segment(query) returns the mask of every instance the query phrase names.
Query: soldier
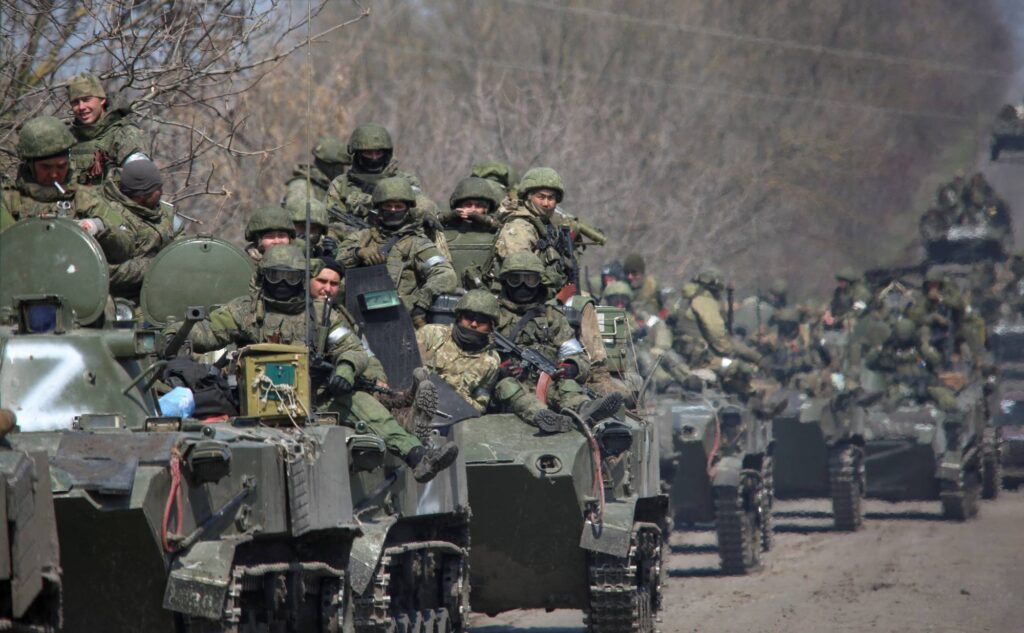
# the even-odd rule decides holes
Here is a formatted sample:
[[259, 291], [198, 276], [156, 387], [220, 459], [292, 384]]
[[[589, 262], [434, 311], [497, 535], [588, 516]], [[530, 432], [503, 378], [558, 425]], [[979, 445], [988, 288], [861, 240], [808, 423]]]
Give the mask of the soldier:
[[110, 265], [110, 292], [112, 296], [130, 299], [137, 304], [144, 276], [150, 264], [160, 250], [169, 244], [177, 236], [173, 216], [162, 209], [163, 180], [160, 171], [150, 159], [138, 159], [128, 162], [119, 173], [112, 171], [112, 177], [105, 180], [102, 186], [103, 196], [120, 210], [126, 224], [132, 227], [135, 238], [132, 257], [126, 262]]
[[76, 141], [71, 151], [71, 162], [80, 183], [87, 185], [99, 185], [111, 168], [118, 168], [135, 159], [149, 158], [149, 142], [142, 130], [129, 121], [130, 107], [111, 107], [99, 78], [89, 72], [83, 72], [69, 79], [67, 86], [67, 95], [74, 118], [70, 129]]
[[958, 410], [955, 394], [947, 387], [940, 384], [936, 373], [942, 361], [942, 355], [928, 342], [930, 336], [926, 328], [919, 329], [916, 323], [908, 319], [899, 319], [895, 324], [889, 337], [884, 343], [875, 346], [865, 355], [865, 364], [869, 369], [886, 374], [889, 378], [886, 394], [893, 402], [909, 396], [921, 401], [930, 399], [945, 411], [952, 412]]
[[[229, 344], [244, 345], [268, 342], [303, 345], [308, 327], [314, 328], [316, 340], [327, 340], [323, 356], [335, 367], [326, 380], [323, 396], [327, 401], [321, 408], [339, 413], [344, 422], [362, 421], [386, 443], [388, 450], [407, 462], [418, 482], [428, 481], [453, 463], [458, 453], [458, 447], [450, 442], [439, 448], [425, 448], [419, 439], [404, 429], [387, 410], [370, 394], [355, 389], [356, 382], [369, 367], [370, 360], [349, 320], [339, 318], [333, 319], [325, 336], [315, 314], [307, 314], [304, 293], [305, 259], [293, 245], [276, 245], [267, 251], [259, 264], [256, 283], [252, 292], [212, 311], [207, 319], [195, 325], [189, 335], [194, 351], [200, 353], [221, 349]], [[173, 325], [166, 333], [172, 334], [177, 328]]]
[[937, 349], [943, 350], [943, 356], [949, 361], [951, 356], [959, 351], [961, 343], [966, 342], [976, 361], [980, 361], [980, 357], [983, 352], [985, 335], [984, 321], [974, 314], [959, 290], [939, 269], [932, 268], [926, 273], [922, 288], [922, 292], [914, 297], [913, 302], [906, 310], [905, 316], [921, 327], [927, 327], [932, 336], [931, 344]]
[[676, 350], [691, 369], [709, 369], [717, 375], [725, 391], [745, 398], [755, 395], [750, 382], [756, 372], [756, 365], [764, 364], [763, 357], [745, 345], [733, 340], [728, 333], [725, 321], [721, 313], [721, 294], [724, 287], [723, 274], [716, 268], [708, 266], [691, 279], [694, 285], [685, 287], [683, 298], [687, 305], [681, 308], [675, 320], [676, 328]]
[[847, 267], [840, 270], [836, 275], [836, 287], [829, 305], [821, 319], [822, 325], [827, 329], [843, 329], [848, 319], [852, 319], [865, 308], [867, 303], [870, 299], [870, 293], [863, 284], [861, 277], [851, 268]]
[[498, 320], [499, 308], [497, 299], [489, 291], [478, 289], [467, 292], [454, 307], [455, 323], [451, 325], [431, 324], [420, 328], [416, 334], [424, 366], [440, 376], [481, 413], [485, 412], [490, 402], [494, 386], [497, 382], [500, 359], [497, 353], [491, 348], [490, 334]]
[[667, 323], [656, 315], [652, 315], [641, 309], [637, 309], [634, 303], [634, 289], [628, 282], [614, 281], [607, 286], [603, 298], [603, 304], [623, 309], [634, 318], [631, 329], [633, 339], [637, 344], [636, 355], [641, 375], [648, 376], [654, 371], [653, 383], [656, 391], [663, 392], [672, 383], [683, 385], [689, 374], [689, 370], [685, 363], [672, 348], [672, 333]]
[[502, 210], [509, 211], [515, 208], [517, 204], [516, 189], [518, 177], [514, 169], [508, 164], [494, 160], [484, 160], [472, 165], [471, 176], [485, 179], [494, 184], [495, 193], [498, 201], [498, 205]]
[[662, 303], [662, 298], [659, 285], [654, 277], [646, 273], [646, 265], [643, 256], [638, 253], [631, 253], [623, 260], [623, 268], [629, 283], [634, 292], [631, 304], [634, 310], [643, 312], [651, 316], [663, 318], [667, 315], [661, 311], [666, 307]]
[[771, 318], [771, 325], [775, 328], [777, 336], [774, 348], [770, 353], [771, 376], [782, 385], [791, 384], [812, 392], [816, 392], [821, 383], [813, 373], [829, 365], [831, 360], [828, 351], [816, 342], [811, 342], [802, 329], [803, 317], [796, 308], [783, 307], [775, 311]]
[[[333, 258], [337, 257], [338, 242], [327, 233], [330, 224], [326, 206], [318, 200], [309, 200], [310, 211], [311, 257], [324, 257]], [[288, 212], [296, 235], [297, 244], [301, 250], [305, 251], [306, 229], [306, 201], [297, 198], [293, 198], [286, 202], [285, 208]]]
[[256, 210], [249, 219], [245, 231], [245, 238], [248, 243], [245, 250], [254, 262], [258, 263], [266, 251], [272, 246], [280, 244], [290, 244], [296, 237], [295, 227], [287, 211], [280, 207], [263, 207]]
[[[596, 422], [617, 412], [623, 401], [622, 395], [616, 392], [594, 399], [587, 395], [581, 385], [589, 375], [590, 365], [583, 347], [575, 337], [571, 326], [555, 307], [545, 303], [547, 292], [541, 280], [545, 268], [537, 255], [528, 251], [519, 251], [509, 255], [504, 261], [499, 278], [501, 286], [500, 311], [496, 330], [520, 347], [532, 348], [559, 365], [559, 374], [551, 377], [555, 384], [540, 395], [549, 401], [555, 411], [571, 410], [577, 412], [585, 421]], [[546, 432], [566, 432], [572, 428], [568, 417], [543, 414], [544, 405], [535, 394], [541, 377], [537, 372], [517, 365], [517, 359], [508, 357], [503, 364], [504, 376], [495, 388], [495, 398], [502, 406]]]
[[557, 248], [560, 237], [558, 227], [551, 221], [555, 210], [565, 196], [561, 178], [555, 170], [547, 167], [539, 167], [528, 170], [518, 186], [518, 192], [521, 197], [516, 208], [504, 217], [495, 242], [493, 261], [484, 272], [493, 276], [495, 270], [502, 270], [504, 261], [513, 253], [526, 251], [536, 253], [544, 265], [545, 286], [560, 288], [569, 282], [567, 263]]
[[391, 177], [379, 181], [373, 192], [372, 227], [350, 234], [340, 246], [340, 259], [346, 268], [371, 265], [386, 264], [400, 299], [409, 311], [416, 326], [420, 327], [426, 323], [426, 314], [436, 295], [454, 292], [458, 285], [457, 276], [451, 264], [423, 232], [421, 223], [410, 212], [417, 202], [409, 181], [402, 177]]
[[314, 299], [335, 301], [343, 286], [342, 282], [344, 274], [344, 267], [334, 259], [322, 258], [312, 261], [317, 262], [311, 269], [311, 294]]
[[470, 177], [459, 182], [452, 193], [449, 201], [450, 210], [443, 218], [446, 240], [453, 255], [453, 264], [457, 271], [461, 271], [461, 285], [468, 289], [484, 287], [482, 267], [483, 259], [488, 256], [493, 244], [499, 223], [495, 214], [501, 200], [494, 188], [494, 183], [479, 177]]
[[331, 182], [344, 174], [346, 168], [351, 164], [352, 160], [344, 141], [332, 135], [323, 135], [318, 140], [312, 152], [314, 160], [312, 164], [299, 163], [294, 169], [291, 177], [286, 184], [286, 192], [283, 205], [290, 209], [298, 205], [304, 205], [305, 200], [310, 199], [324, 202]]
[[[420, 182], [415, 176], [400, 169], [394, 157], [394, 146], [390, 135], [386, 128], [377, 124], [369, 123], [357, 126], [350, 136], [347, 146], [347, 150], [352, 159], [352, 164], [347, 172], [333, 179], [329, 185], [325, 200], [328, 207], [334, 206], [342, 211], [364, 219], [369, 216], [373, 205], [372, 198], [373, 191], [379, 181], [386, 178], [399, 177], [405, 178], [411, 186], [414, 194], [420, 194]], [[347, 228], [344, 233], [351, 232]]]
[[17, 151], [21, 161], [15, 182], [5, 182], [0, 205], [15, 220], [46, 216], [64, 217], [75, 220], [81, 228], [97, 239], [109, 263], [115, 264], [123, 262], [133, 255], [134, 235], [120, 212], [103, 199], [99, 192], [79, 184], [68, 154], [75, 141], [65, 125], [56, 118], [45, 116], [28, 120], [19, 132]]

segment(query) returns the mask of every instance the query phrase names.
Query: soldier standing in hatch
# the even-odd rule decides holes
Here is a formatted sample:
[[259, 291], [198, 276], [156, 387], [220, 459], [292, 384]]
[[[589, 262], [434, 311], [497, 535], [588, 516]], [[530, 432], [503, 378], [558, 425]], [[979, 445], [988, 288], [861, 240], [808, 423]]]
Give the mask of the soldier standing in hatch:
[[[518, 251], [505, 258], [499, 277], [501, 289], [500, 310], [496, 329], [518, 346], [534, 349], [559, 366], [559, 373], [545, 395], [555, 411], [573, 410], [585, 420], [593, 422], [615, 414], [623, 402], [623, 394], [615, 392], [593, 399], [586, 394], [580, 384], [588, 378], [590, 364], [584, 349], [565, 317], [557, 308], [545, 302], [548, 292], [541, 280], [545, 268], [537, 255], [528, 251]], [[503, 364], [503, 377], [495, 388], [495, 400], [508, 410], [533, 423], [546, 432], [566, 432], [572, 428], [567, 417], [540, 414], [545, 407], [535, 394], [540, 377], [535, 371], [516, 366], [517, 359], [507, 358]]]
[[90, 73], [84, 72], [71, 78], [67, 83], [67, 93], [74, 120], [70, 128], [76, 142], [71, 151], [71, 162], [80, 183], [87, 185], [100, 185], [110, 168], [118, 168], [135, 159], [149, 158], [149, 144], [146, 136], [141, 129], [128, 120], [132, 110], [126, 106], [112, 108], [99, 78]]
[[385, 264], [399, 296], [411, 316], [417, 328], [426, 324], [426, 314], [437, 295], [454, 292], [458, 286], [457, 276], [451, 264], [422, 230], [422, 223], [410, 212], [416, 206], [416, 198], [409, 181], [401, 176], [379, 180], [373, 192], [372, 227], [349, 234], [339, 248], [339, 258], [346, 268]]
[[290, 244], [296, 237], [295, 227], [287, 211], [280, 207], [261, 207], [254, 212], [247, 223], [245, 231], [245, 238], [248, 242], [245, 251], [255, 263], [259, 263], [265, 252], [272, 246], [282, 244]]
[[654, 277], [646, 273], [646, 265], [643, 256], [638, 253], [631, 253], [623, 260], [623, 267], [629, 284], [633, 291], [632, 304], [634, 311], [642, 312], [649, 316], [656, 316], [660, 318], [665, 318], [664, 308], [659, 285]]
[[130, 299], [137, 304], [144, 276], [150, 264], [160, 250], [168, 245], [176, 236], [173, 216], [162, 209], [163, 180], [159, 170], [150, 159], [139, 159], [128, 162], [118, 175], [115, 171], [102, 185], [103, 196], [120, 210], [127, 224], [131, 226], [135, 237], [132, 257], [125, 262], [110, 265], [110, 292], [112, 296]]
[[[442, 216], [447, 243], [456, 245], [456, 251], [473, 249], [481, 253], [487, 252], [492, 248], [499, 222], [495, 213], [501, 200], [493, 182], [477, 177], [462, 179], [456, 186], [449, 199], [450, 210]], [[472, 263], [466, 261], [458, 267], [463, 269], [461, 285], [469, 289], [485, 287], [482, 269], [479, 261]], [[456, 259], [453, 264], [461, 264]], [[467, 253], [466, 258], [472, 257]]]
[[865, 309], [870, 297], [870, 293], [864, 285], [860, 276], [851, 268], [847, 267], [842, 269], [835, 275], [836, 287], [828, 307], [821, 318], [821, 325], [828, 330], [841, 330]]
[[[363, 421], [376, 434], [384, 440], [388, 450], [406, 462], [419, 482], [429, 481], [455, 461], [459, 449], [450, 442], [438, 448], [425, 448], [419, 439], [404, 429], [373, 395], [355, 389], [356, 380], [364, 375], [371, 361], [349, 323], [337, 315], [324, 333], [316, 316], [317, 306], [307, 315], [304, 294], [305, 261], [302, 253], [293, 245], [276, 245], [267, 251], [259, 264], [256, 283], [250, 294], [235, 299], [211, 312], [207, 320], [195, 324], [188, 337], [195, 352], [201, 353], [220, 349], [229, 344], [244, 345], [259, 343], [305, 344], [307, 324], [311, 324], [316, 340], [326, 340], [325, 358], [335, 367], [326, 381], [325, 394], [328, 398], [321, 408], [339, 413], [344, 421]], [[166, 331], [170, 335], [178, 328], [176, 324]]]
[[28, 120], [19, 132], [17, 151], [21, 162], [14, 182], [4, 182], [0, 205], [15, 221], [32, 217], [62, 217], [74, 220], [85, 231], [97, 239], [109, 264], [122, 263], [132, 256], [135, 241], [133, 232], [120, 212], [102, 198], [99, 192], [79, 184], [75, 178], [76, 173], [70, 162], [69, 151], [74, 144], [74, 138], [63, 123], [54, 117], [43, 116]]
[[284, 197], [284, 207], [291, 208], [304, 204], [308, 198], [324, 203], [331, 182], [344, 174], [346, 168], [351, 164], [352, 160], [344, 141], [332, 135], [323, 135], [318, 140], [312, 152], [313, 164], [300, 163], [294, 169], [291, 177], [286, 184], [286, 193]]

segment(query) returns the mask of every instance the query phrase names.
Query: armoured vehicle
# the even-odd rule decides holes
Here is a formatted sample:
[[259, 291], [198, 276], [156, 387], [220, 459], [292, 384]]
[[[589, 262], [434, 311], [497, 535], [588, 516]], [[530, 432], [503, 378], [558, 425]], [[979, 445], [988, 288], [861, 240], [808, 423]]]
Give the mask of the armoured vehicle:
[[719, 391], [714, 381], [704, 379], [701, 391], [683, 391], [675, 396], [660, 396], [656, 404], [658, 423], [666, 442], [671, 442], [671, 451], [663, 454], [663, 475], [670, 497], [670, 512], [676, 529], [697, 524], [715, 523], [722, 569], [727, 574], [744, 574], [760, 568], [761, 552], [771, 549], [773, 539], [772, 506], [773, 502], [772, 421], [759, 419], [733, 397]]
[[950, 227], [940, 234], [925, 240], [926, 255], [929, 261], [939, 264], [967, 264], [984, 260], [1000, 261], [1005, 259], [1008, 249], [1012, 244], [1012, 233], [1005, 227], [990, 223], [971, 225], [956, 225]]
[[[357, 632], [392, 631], [460, 631], [468, 628], [470, 516], [464, 451], [467, 440], [460, 423], [478, 413], [438, 376], [430, 374], [418, 379], [432, 381], [439, 394], [438, 411], [428, 425], [415, 430], [423, 443], [454, 442], [463, 450], [454, 464], [425, 484], [418, 484], [405, 464], [385, 451], [383, 441], [375, 437], [362, 439], [358, 463], [371, 462], [352, 476], [351, 491], [362, 534], [353, 547], [350, 569], [350, 584], [353, 596], [354, 625]], [[387, 374], [389, 387], [406, 391], [384, 395], [400, 399], [416, 386], [414, 371], [421, 363], [410, 316], [401, 304], [384, 264], [346, 270], [346, 303]]]
[[[301, 388], [307, 362], [305, 349], [279, 346], [241, 350], [235, 358], [243, 394], [241, 417], [217, 421], [160, 416], [152, 386], [164, 363], [156, 359], [163, 342], [156, 331], [122, 323], [100, 328], [107, 299], [106, 266], [97, 242], [65, 219], [38, 219], [21, 222], [0, 235], [0, 263], [5, 277], [0, 289], [0, 388], [4, 405], [17, 412], [20, 430], [8, 436], [15, 449], [43, 452], [49, 457], [50, 476], [63, 576], [64, 627], [66, 631], [172, 631], [341, 630], [346, 609], [349, 551], [359, 530], [348, 491], [349, 446], [361, 437], [350, 429], [309, 420], [308, 388]], [[240, 251], [222, 242], [199, 239], [190, 257], [205, 260], [190, 281], [202, 288], [212, 283], [201, 275], [221, 275]]]
[[815, 498], [831, 498], [835, 529], [850, 531], [859, 529], [863, 522], [862, 506], [865, 484], [863, 453], [864, 442], [862, 420], [849, 398], [812, 396], [802, 389], [785, 388], [773, 395], [772, 402], [785, 402], [785, 408], [773, 421], [773, 480], [775, 496], [780, 499]]
[[[0, 582], [0, 629], [53, 632], [62, 625], [62, 592], [56, 522], [49, 482], [49, 465], [45, 454], [37, 452], [31, 453], [13, 447], [4, 438], [0, 442], [0, 515]], [[0, 409], [0, 437], [12, 431], [16, 419], [12, 411]]]
[[861, 374], [861, 386], [871, 395], [861, 401], [875, 399], [862, 407], [865, 443], [864, 454], [866, 496], [895, 502], [913, 500], [940, 500], [944, 517], [964, 521], [976, 515], [983, 486], [987, 490], [996, 484], [995, 480], [986, 481], [984, 462], [992, 459], [995, 450], [991, 435], [986, 432], [986, 408], [980, 384], [967, 384], [956, 395], [957, 411], [945, 411], [912, 393], [893, 399], [882, 398], [885, 387], [881, 376], [865, 369]]
[[992, 137], [990, 149], [990, 156], [992, 161], [997, 161], [1003, 151], [1011, 151], [1015, 152], [1024, 151], [1024, 107], [1007, 104], [1000, 110], [992, 127]]
[[[589, 631], [653, 631], [662, 596], [663, 550], [667, 542], [667, 498], [659, 491], [658, 428], [634, 409], [622, 417], [609, 418], [592, 427], [578, 418], [576, 430], [547, 436], [512, 414], [489, 414], [463, 423], [470, 502], [473, 512], [470, 562], [473, 610], [491, 615], [520, 608], [575, 609], [583, 610]], [[598, 307], [599, 317], [613, 375], [625, 374], [626, 319], [621, 309]]]
[[[985, 464], [986, 469], [1002, 471], [993, 474], [993, 481], [1001, 474], [1003, 486], [1014, 491], [1024, 482], [1024, 323], [1017, 321], [1002, 321], [989, 331], [989, 341], [996, 367], [989, 404], [998, 460]], [[991, 496], [995, 495], [997, 491], [992, 489]]]

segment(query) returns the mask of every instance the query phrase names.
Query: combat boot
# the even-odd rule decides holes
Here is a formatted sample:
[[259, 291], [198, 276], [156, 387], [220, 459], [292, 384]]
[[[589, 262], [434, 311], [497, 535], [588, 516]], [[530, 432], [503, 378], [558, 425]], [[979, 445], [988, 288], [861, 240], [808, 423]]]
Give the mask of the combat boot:
[[439, 473], [453, 464], [459, 454], [458, 445], [448, 442], [441, 446], [427, 448], [417, 447], [410, 452], [407, 458], [407, 463], [411, 466], [414, 479], [420, 483], [425, 483], [433, 479]]
[[[421, 372], [417, 378], [418, 382], [413, 403], [413, 415], [414, 432], [421, 441], [426, 444], [431, 432], [430, 425], [437, 411], [439, 400], [439, 393], [437, 387], [428, 378], [426, 372]], [[419, 371], [419, 367], [414, 373], [414, 378]]]
[[533, 424], [542, 431], [548, 433], [563, 433], [572, 430], [572, 420], [569, 416], [558, 414], [549, 409], [542, 409], [537, 411], [533, 418]]
[[579, 410], [579, 414], [582, 419], [591, 424], [598, 422], [617, 413], [623, 403], [623, 397], [621, 393], [615, 392], [590, 401], [582, 405]]

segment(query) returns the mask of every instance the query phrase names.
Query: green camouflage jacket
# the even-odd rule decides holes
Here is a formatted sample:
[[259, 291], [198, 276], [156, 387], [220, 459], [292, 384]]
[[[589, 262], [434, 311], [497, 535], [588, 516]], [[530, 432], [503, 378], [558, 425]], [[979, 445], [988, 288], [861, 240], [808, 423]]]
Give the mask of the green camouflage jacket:
[[[134, 154], [139, 154], [143, 157], [150, 157], [149, 139], [141, 129], [129, 121], [130, 110], [126, 107], [109, 110], [99, 121], [89, 125], [82, 125], [76, 121], [71, 124], [70, 129], [77, 142], [70, 151], [72, 166], [76, 172], [80, 183], [88, 185], [99, 185], [111, 168], [121, 168], [126, 160]], [[90, 175], [90, 168], [94, 165], [97, 150], [102, 156], [102, 175], [97, 177]]]

